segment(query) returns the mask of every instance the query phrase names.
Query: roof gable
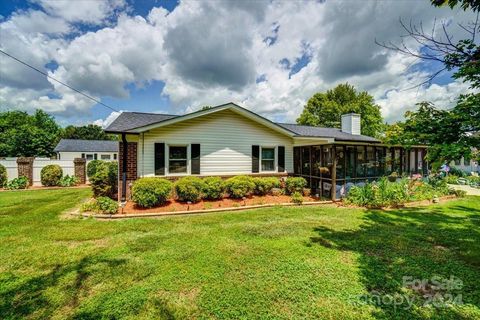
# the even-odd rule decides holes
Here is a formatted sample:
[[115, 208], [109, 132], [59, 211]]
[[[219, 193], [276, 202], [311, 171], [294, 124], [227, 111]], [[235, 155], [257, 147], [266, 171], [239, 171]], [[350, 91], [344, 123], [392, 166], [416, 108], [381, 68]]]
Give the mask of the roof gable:
[[224, 110], [230, 110], [285, 135], [294, 136], [295, 133], [269, 120], [234, 103], [229, 103], [203, 110], [201, 110], [183, 115], [184, 116], [150, 114], [140, 114], [143, 116], [135, 119], [130, 115], [132, 114], [139, 115], [139, 113], [131, 113], [118, 121], [115, 121], [104, 131], [109, 132], [114, 132], [139, 133], [153, 129], [204, 116]]

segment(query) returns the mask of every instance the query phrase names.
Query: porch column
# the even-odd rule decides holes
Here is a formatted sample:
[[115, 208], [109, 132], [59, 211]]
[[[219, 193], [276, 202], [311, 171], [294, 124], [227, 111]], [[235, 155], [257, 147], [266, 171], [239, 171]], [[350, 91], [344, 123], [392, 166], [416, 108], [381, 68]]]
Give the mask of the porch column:
[[332, 201], [336, 201], [336, 161], [337, 163], [336, 154], [336, 149], [335, 145], [332, 145], [332, 155], [333, 159], [332, 168], [332, 182], [331, 195], [331, 199]]

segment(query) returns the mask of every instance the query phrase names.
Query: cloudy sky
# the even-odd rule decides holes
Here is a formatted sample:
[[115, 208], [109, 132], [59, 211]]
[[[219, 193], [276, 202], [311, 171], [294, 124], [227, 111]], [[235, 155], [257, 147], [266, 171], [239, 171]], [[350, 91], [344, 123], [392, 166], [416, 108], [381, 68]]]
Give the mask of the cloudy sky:
[[[414, 108], [417, 101], [429, 100], [441, 107], [452, 107], [458, 94], [465, 92], [466, 86], [445, 74], [429, 85], [407, 90], [423, 81], [426, 75], [437, 67], [384, 49], [375, 44], [375, 40], [399, 42], [403, 33], [398, 19], [423, 25], [429, 31], [435, 22], [444, 21], [457, 40], [464, 36], [457, 24], [473, 20], [473, 15], [459, 10], [432, 7], [429, 0], [387, 1], [263, 1], [259, 0], [245, 1], [216, 0], [212, 1], [180, 1], [78, 0], [72, 1], [26, 0], [3, 0], [0, 9], [0, 45], [1, 49], [47, 72], [52, 76], [96, 98], [118, 110], [168, 113], [179, 114], [197, 109], [203, 105], [213, 105], [234, 101], [275, 121], [294, 121], [311, 95], [345, 82], [370, 92], [381, 106], [384, 118], [390, 122], [401, 119], [406, 110]], [[40, 108], [52, 114], [63, 124], [105, 123], [114, 117], [115, 113], [0, 54], [0, 108], [31, 111]], [[415, 50], [422, 50], [416, 43], [410, 43]]]

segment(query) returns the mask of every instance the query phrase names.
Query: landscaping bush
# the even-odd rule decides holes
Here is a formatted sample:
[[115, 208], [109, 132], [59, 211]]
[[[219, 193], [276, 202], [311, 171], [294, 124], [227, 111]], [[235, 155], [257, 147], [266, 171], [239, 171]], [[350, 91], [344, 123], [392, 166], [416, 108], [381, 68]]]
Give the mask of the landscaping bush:
[[6, 168], [2, 165], [0, 163], [0, 188], [4, 187], [6, 185], [8, 177], [7, 178], [7, 173]]
[[270, 193], [273, 188], [279, 188], [280, 186], [280, 181], [278, 178], [272, 177], [257, 177], [252, 179], [255, 185], [254, 193], [258, 195], [264, 195]]
[[467, 175], [468, 174], [464, 171], [455, 167], [450, 167], [449, 174], [450, 175], [454, 175], [458, 177], [466, 177]]
[[462, 198], [466, 196], [467, 194], [468, 193], [464, 190], [454, 190], [453, 193], [454, 194], [458, 197], [462, 197]]
[[89, 178], [93, 176], [97, 171], [98, 166], [107, 161], [99, 160], [93, 160], [89, 162], [87, 166], [87, 175]]
[[368, 182], [363, 186], [353, 186], [350, 190], [345, 201], [351, 203], [362, 206], [372, 207], [397, 206], [405, 203], [409, 201], [420, 200], [430, 200], [434, 198], [448, 194], [448, 187], [443, 178], [431, 177], [426, 181], [402, 179], [396, 182], [390, 182], [386, 176], [375, 182], [370, 183]]
[[94, 197], [106, 196], [107, 197], [113, 198], [117, 192], [118, 170], [117, 162], [102, 162], [97, 165], [96, 171], [94, 175], [90, 177], [90, 181], [94, 195]]
[[114, 214], [118, 212], [118, 203], [110, 198], [106, 197], [100, 197], [96, 199], [98, 205], [98, 209], [100, 213], [109, 214]]
[[177, 197], [181, 201], [188, 201], [195, 202], [199, 201], [202, 197], [202, 193], [205, 188], [205, 184], [203, 180], [197, 177], [191, 176], [189, 177], [185, 177], [178, 180], [175, 184], [175, 189]]
[[83, 212], [92, 212], [106, 214], [116, 214], [118, 211], [118, 203], [115, 201], [107, 197], [99, 197], [83, 204], [82, 203], [81, 210]]
[[236, 176], [226, 180], [226, 189], [229, 194], [231, 198], [241, 198], [249, 195], [253, 192], [255, 188], [255, 184], [252, 177], [246, 176]]
[[29, 183], [29, 182], [28, 178], [24, 176], [20, 176], [20, 177], [13, 179], [6, 184], [6, 189], [12, 190], [21, 189], [25, 189], [28, 187]]
[[307, 185], [307, 181], [304, 178], [300, 177], [290, 177], [286, 179], [286, 190], [288, 194], [293, 194], [294, 192], [298, 192], [302, 193], [303, 192], [303, 188]]
[[449, 184], [458, 184], [458, 179], [459, 177], [455, 175], [451, 174], [448, 175], [444, 177], [445, 181]]
[[74, 186], [78, 184], [79, 180], [77, 177], [73, 176], [65, 175], [59, 181], [58, 185], [64, 187], [69, 187]]
[[42, 168], [41, 173], [41, 181], [42, 185], [47, 186], [56, 186], [60, 183], [59, 182], [63, 175], [62, 169], [59, 165], [51, 164], [53, 165], [48, 165]]
[[208, 177], [204, 179], [203, 178], [204, 186], [203, 193], [205, 198], [208, 199], [214, 200], [215, 199], [222, 199], [225, 191], [225, 181], [219, 177]]
[[297, 191], [296, 191], [292, 193], [291, 197], [291, 201], [296, 204], [302, 204], [303, 202], [303, 197], [301, 193]]
[[162, 204], [170, 197], [172, 189], [172, 183], [166, 179], [150, 177], [148, 178], [142, 178], [135, 181], [132, 188], [132, 200], [139, 206], [147, 208], [153, 207], [157, 205]]

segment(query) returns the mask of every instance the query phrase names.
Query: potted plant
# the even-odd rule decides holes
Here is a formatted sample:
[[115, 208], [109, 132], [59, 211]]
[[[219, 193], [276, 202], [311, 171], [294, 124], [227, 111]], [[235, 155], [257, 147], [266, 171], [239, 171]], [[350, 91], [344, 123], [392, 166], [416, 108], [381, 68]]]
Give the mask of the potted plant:
[[388, 176], [388, 180], [391, 182], [396, 182], [396, 181], [398, 177], [398, 173], [397, 172], [393, 172]]

